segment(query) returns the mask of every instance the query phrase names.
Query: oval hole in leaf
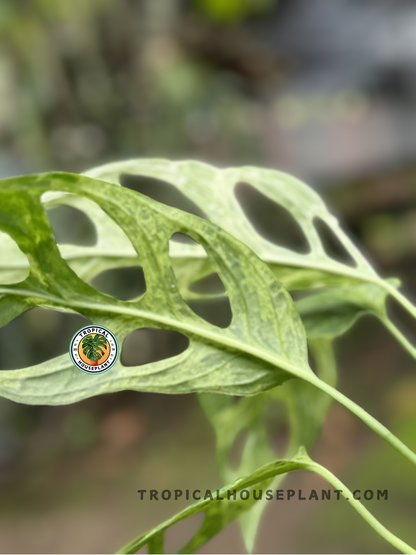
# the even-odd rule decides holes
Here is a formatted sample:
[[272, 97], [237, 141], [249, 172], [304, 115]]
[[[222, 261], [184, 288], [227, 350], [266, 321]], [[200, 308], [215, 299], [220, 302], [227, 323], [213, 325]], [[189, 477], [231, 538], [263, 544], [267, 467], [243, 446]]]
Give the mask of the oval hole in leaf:
[[226, 291], [225, 287], [217, 273], [212, 273], [197, 281], [192, 283], [189, 287], [190, 291], [201, 294], [212, 295], [219, 295], [225, 293]]
[[[164, 538], [164, 549], [165, 553], [178, 553], [182, 547], [184, 547], [198, 531], [202, 525], [206, 516], [205, 511], [200, 511], [176, 523], [165, 531]], [[189, 504], [196, 501], [192, 499], [192, 490], [190, 495], [191, 499], [187, 501], [185, 499], [185, 491], [186, 487], [184, 487], [182, 497], [179, 497], [177, 502], [173, 501], [175, 505], [175, 512], [179, 512], [180, 508], [177, 508], [178, 502], [183, 501], [180, 506], [184, 508], [187, 504]], [[201, 499], [206, 491], [202, 490], [201, 493]], [[172, 498], [174, 498], [174, 490], [172, 490]], [[214, 496], [215, 491], [211, 492]]]
[[342, 263], [351, 267], [356, 267], [357, 263], [352, 256], [347, 250], [333, 231], [327, 223], [319, 217], [315, 217], [313, 221], [314, 225], [326, 254], [332, 259]]
[[125, 366], [138, 366], [167, 359], [178, 355], [186, 351], [189, 345], [189, 339], [181, 333], [168, 330], [152, 328], [143, 328], [131, 332], [125, 339], [123, 343], [121, 355], [121, 363]]
[[177, 232], [172, 235], [171, 240], [172, 241], [184, 244], [193, 245], [197, 245], [199, 244], [195, 241], [189, 236], [185, 234], [178, 232]]
[[222, 296], [217, 298], [194, 300], [194, 299], [187, 301], [188, 306], [200, 317], [209, 323], [220, 328], [226, 328], [230, 326], [232, 319], [232, 314], [231, 305], [228, 296]]
[[236, 435], [230, 448], [228, 457], [230, 468], [235, 471], [239, 466], [241, 462], [244, 451], [244, 449], [249, 437], [249, 428], [244, 428]]
[[30, 271], [29, 262], [25, 254], [20, 249], [15, 241], [7, 234], [0, 231], [0, 284], [7, 284], [18, 283], [24, 280], [28, 277]]
[[58, 356], [68, 353], [69, 345], [72, 338], [79, 329], [91, 323], [88, 319], [78, 314], [64, 313], [44, 308], [36, 307], [25, 312], [4, 326], [0, 330], [0, 370], [23, 368], [44, 362]]
[[252, 186], [246, 183], [238, 183], [235, 187], [235, 195], [240, 205], [251, 224], [260, 236], [273, 243], [280, 246], [294, 251], [300, 254], [306, 254], [310, 252], [310, 246], [304, 231], [290, 211], [265, 195]]
[[145, 195], [152, 199], [162, 203], [208, 220], [207, 215], [190, 199], [172, 184], [159, 179], [145, 176], [125, 174], [120, 177], [121, 185]]
[[[231, 323], [233, 315], [228, 295], [226, 294], [226, 289], [219, 275], [215, 274], [213, 279], [217, 287], [221, 286], [222, 290], [222, 295], [215, 298], [205, 299], [187, 299], [188, 293], [186, 279], [179, 279], [181, 276], [176, 272], [174, 263], [172, 263], [179, 285], [179, 291], [187, 304], [197, 315], [209, 323], [221, 328], [227, 328]], [[203, 248], [199, 243], [195, 242], [190, 236], [192, 243]], [[181, 233], [180, 235], [187, 237], [187, 235]], [[172, 238], [179, 234], [175, 233]]]
[[46, 213], [53, 231], [57, 243], [62, 244], [71, 244], [81, 246], [94, 246], [97, 242], [97, 236], [96, 227], [88, 216], [82, 211], [71, 206], [63, 205], [57, 205], [46, 208]]
[[95, 288], [104, 293], [114, 297], [120, 300], [127, 301], [136, 299], [144, 294], [146, 290], [146, 284], [143, 269], [139, 266], [132, 266], [107, 270], [102, 272], [93, 278], [90, 283]]

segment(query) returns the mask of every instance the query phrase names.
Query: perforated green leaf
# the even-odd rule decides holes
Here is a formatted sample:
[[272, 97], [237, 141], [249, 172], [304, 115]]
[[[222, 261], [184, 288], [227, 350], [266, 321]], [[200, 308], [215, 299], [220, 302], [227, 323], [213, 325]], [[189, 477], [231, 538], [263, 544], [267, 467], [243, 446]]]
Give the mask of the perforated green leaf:
[[[317, 193], [297, 179], [281, 172], [251, 167], [220, 169], [197, 162], [172, 162], [164, 160], [133, 160], [110, 164], [88, 171], [87, 175], [119, 184], [123, 175], [134, 175], [153, 178], [169, 183], [191, 200], [206, 213], [209, 219], [228, 231], [249, 247], [268, 263], [274, 273], [288, 290], [330, 287], [338, 301], [337, 313], [343, 321], [336, 323], [332, 336], [342, 333], [360, 316], [369, 311], [381, 319], [415, 358], [416, 351], [387, 318], [385, 304], [386, 295], [393, 295], [416, 318], [416, 309], [397, 290], [398, 280], [383, 280], [375, 271], [340, 227], [336, 218], [330, 213]], [[260, 193], [288, 210], [302, 230], [309, 244], [310, 252], [302, 254], [275, 244], [260, 235], [248, 219], [236, 197], [235, 188], [238, 183], [247, 183]], [[181, 267], [182, 284], [184, 288], [197, 279], [195, 269], [199, 268], [199, 277], [213, 270], [208, 266], [203, 266], [204, 262], [200, 251], [191, 245], [173, 245], [172, 253]], [[317, 229], [317, 222], [324, 222], [351, 261], [351, 265], [339, 262], [329, 255]], [[352, 304], [349, 299], [357, 292], [357, 296]], [[355, 289], [358, 284], [370, 286]], [[332, 313], [337, 303], [332, 302]], [[344, 297], [346, 303], [338, 302]]]
[[[219, 169], [197, 162], [173, 162], [162, 160], [134, 160], [110, 164], [89, 171], [85, 175], [119, 184], [122, 175], [136, 175], [150, 177], [165, 181], [175, 187], [195, 203], [211, 220], [238, 238], [272, 266], [281, 281], [289, 284], [291, 289], [312, 287], [360, 281], [379, 281], [377, 274], [341, 229], [335, 217], [329, 213], [324, 203], [317, 193], [297, 179], [277, 171], [249, 167], [225, 169]], [[248, 183], [257, 190], [289, 211], [302, 229], [309, 243], [310, 250], [309, 254], [301, 254], [268, 241], [257, 232], [246, 216], [235, 195], [235, 186], [239, 183]], [[328, 225], [355, 262], [355, 269], [328, 256], [314, 223], [314, 218], [319, 218]], [[181, 252], [190, 257], [194, 254], [193, 246], [181, 247]], [[302, 273], [296, 271], [297, 268], [304, 269]]]
[[[160, 204], [132, 191], [82, 176], [56, 173], [7, 179], [0, 183], [0, 228], [10, 235], [30, 261], [30, 275], [22, 283], [0, 286], [1, 302], [7, 310], [2, 311], [2, 325], [28, 308], [36, 305], [82, 313], [93, 323], [105, 326], [115, 333], [121, 344], [129, 333], [137, 328], [152, 327], [177, 331], [187, 336], [190, 343], [188, 349], [182, 354], [163, 361], [137, 367], [123, 367], [120, 362], [107, 374], [90, 376], [75, 369], [66, 355], [28, 369], [0, 372], [0, 393], [19, 402], [49, 404], [70, 403], [93, 395], [125, 389], [171, 393], [206, 391], [246, 395], [269, 389], [294, 376], [314, 378], [308, 364], [304, 330], [292, 300], [267, 267], [245, 246], [212, 223]], [[114, 220], [131, 242], [144, 270], [147, 291], [140, 299], [130, 302], [119, 301], [94, 289], [78, 277], [61, 257], [41, 201], [42, 194], [51, 191], [74, 193], [95, 202]], [[176, 231], [188, 234], [203, 247], [226, 287], [233, 313], [232, 323], [226, 330], [211, 325], [194, 313], [180, 296], [169, 253], [169, 240]]]
[[[329, 316], [336, 325], [332, 327], [332, 337], [343, 332], [361, 315], [370, 312], [378, 316], [402, 343], [412, 355], [416, 356], [416, 351], [386, 316], [385, 301], [388, 294], [393, 295], [416, 318], [416, 309], [397, 291], [398, 281], [381, 279], [340, 228], [336, 219], [331, 215], [318, 195], [303, 183], [281, 172], [251, 167], [221, 170], [198, 162], [172, 162], [164, 160], [133, 160], [108, 165], [90, 170], [87, 175], [119, 184], [122, 175], [135, 175], [159, 179], [170, 184], [191, 200], [216, 223], [249, 246], [264, 260], [287, 289], [305, 289], [329, 287], [328, 295], [334, 298]], [[63, 204], [83, 210], [91, 219], [97, 228], [98, 244], [92, 247], [83, 247], [72, 245], [59, 245], [60, 252], [77, 274], [87, 281], [106, 269], [140, 264], [137, 255], [124, 232], [92, 200], [59, 193], [48, 193], [44, 198], [47, 207]], [[307, 254], [302, 254], [275, 244], [262, 237], [248, 220], [235, 195], [235, 184], [247, 182], [259, 192], [288, 210], [302, 229], [312, 250]], [[181, 291], [186, 299], [200, 298], [201, 294], [189, 290], [189, 285], [213, 271], [204, 251], [199, 245], [171, 243], [171, 255]], [[316, 228], [316, 219], [325, 222], [347, 253], [355, 267], [340, 263], [327, 254]], [[16, 276], [22, 273], [27, 262], [20, 252], [15, 252], [7, 256], [7, 264], [0, 264], [0, 282], [17, 281]], [[371, 287], [362, 287], [353, 303], [347, 299], [355, 295], [354, 286], [363, 284]], [[0, 233], [0, 251], [5, 248], [4, 235]], [[310, 307], [308, 311], [309, 324], [312, 317]], [[335, 312], [342, 321], [333, 320]], [[318, 311], [313, 311], [315, 323]]]

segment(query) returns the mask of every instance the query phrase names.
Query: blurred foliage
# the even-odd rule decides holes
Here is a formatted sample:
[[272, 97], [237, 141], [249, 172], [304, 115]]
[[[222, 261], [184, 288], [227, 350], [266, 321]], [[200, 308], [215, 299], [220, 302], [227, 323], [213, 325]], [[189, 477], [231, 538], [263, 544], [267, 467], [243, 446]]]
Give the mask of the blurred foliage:
[[54, 167], [76, 170], [101, 161], [109, 156], [135, 156], [156, 152], [160, 155], [204, 157], [211, 156], [217, 159], [259, 157], [255, 133], [255, 102], [244, 92], [237, 75], [213, 71], [212, 67], [196, 59], [183, 46], [177, 25], [181, 9], [177, 1], [157, 5], [148, 1], [133, 3], [127, 1], [96, 0], [75, 3], [71, 0], [22, 2], [3, 0], [0, 10], [0, 107], [0, 146], [12, 155], [29, 171]]
[[194, 0], [195, 5], [204, 13], [215, 21], [226, 23], [231, 23], [243, 20], [248, 16], [262, 14], [266, 13], [276, 4], [276, 0]]

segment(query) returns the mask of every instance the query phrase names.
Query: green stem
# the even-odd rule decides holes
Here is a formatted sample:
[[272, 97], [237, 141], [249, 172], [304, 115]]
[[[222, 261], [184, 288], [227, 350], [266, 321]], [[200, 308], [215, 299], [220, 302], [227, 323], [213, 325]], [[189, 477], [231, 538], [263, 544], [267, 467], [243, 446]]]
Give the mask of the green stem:
[[358, 405], [340, 392], [316, 377], [306, 379], [311, 383], [323, 391], [327, 393], [355, 414], [375, 432], [401, 454], [411, 462], [416, 465], [416, 454], [395, 436], [383, 425]]
[[398, 341], [399, 341], [406, 351], [408, 351], [411, 356], [416, 359], [416, 349], [410, 342], [394, 324], [387, 318], [383, 318], [382, 321], [386, 327]]
[[307, 469], [320, 475], [324, 478], [337, 489], [340, 490], [343, 496], [375, 531], [388, 542], [397, 549], [406, 554], [412, 554], [416, 553], [415, 549], [410, 546], [385, 528], [362, 504], [358, 499], [355, 499], [353, 493], [335, 476], [328, 470], [317, 463], [311, 462]]
[[416, 307], [397, 289], [386, 281], [383, 281], [382, 284], [383, 288], [401, 304], [415, 319], [416, 317]]

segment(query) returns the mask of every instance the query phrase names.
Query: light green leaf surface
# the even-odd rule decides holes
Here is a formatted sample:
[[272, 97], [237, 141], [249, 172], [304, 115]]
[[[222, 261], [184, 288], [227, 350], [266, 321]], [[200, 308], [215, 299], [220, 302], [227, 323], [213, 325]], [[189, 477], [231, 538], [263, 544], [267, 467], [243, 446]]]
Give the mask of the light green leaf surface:
[[[314, 376], [308, 365], [304, 329], [291, 298], [264, 264], [246, 247], [212, 223], [160, 204], [132, 191], [80, 176], [69, 174], [47, 174], [2, 180], [0, 191], [0, 228], [10, 235], [30, 261], [30, 275], [24, 282], [0, 286], [1, 302], [8, 309], [1, 312], [2, 326], [30, 306], [37, 305], [78, 312], [89, 318], [92, 323], [106, 326], [115, 333], [121, 344], [131, 331], [145, 327], [162, 328], [183, 333], [190, 341], [188, 349], [182, 354], [163, 361], [137, 367], [125, 367], [118, 363], [108, 374], [89, 376], [74, 368], [67, 355], [27, 369], [0, 372], [0, 394], [16, 401], [40, 404], [60, 404], [73, 402], [93, 395], [126, 389], [171, 393], [206, 391], [248, 395], [269, 389], [292, 377]], [[134, 247], [144, 269], [147, 291], [139, 300], [128, 302], [120, 301], [95, 290], [78, 277], [61, 257], [41, 201], [42, 194], [48, 191], [71, 192], [95, 202], [119, 225]], [[195, 314], [180, 296], [168, 249], [170, 237], [176, 232], [187, 233], [203, 246], [227, 289], [234, 317], [229, 328], [222, 329], [208, 323]]]
[[332, 289], [327, 289], [308, 296], [296, 302], [297, 308], [302, 318], [308, 337], [313, 338], [317, 337], [334, 338], [342, 334], [349, 329], [360, 316], [366, 314], [375, 314], [383, 319], [387, 319], [385, 305], [386, 293], [380, 287], [370, 284], [362, 284], [345, 287], [339, 287]]
[[[357, 319], [366, 314], [370, 314], [379, 318], [386, 327], [412, 356], [416, 359], [416, 349], [409, 340], [397, 327], [391, 320], [388, 315], [386, 306], [387, 292], [380, 287], [371, 283], [326, 289], [313, 293], [295, 303], [302, 319], [308, 338], [322, 338], [333, 339], [343, 334], [354, 324]], [[395, 279], [390, 281], [395, 283]]]
[[15, 243], [7, 234], [0, 232], [0, 284], [7, 284], [22, 281], [29, 275], [29, 264], [28, 260]]

